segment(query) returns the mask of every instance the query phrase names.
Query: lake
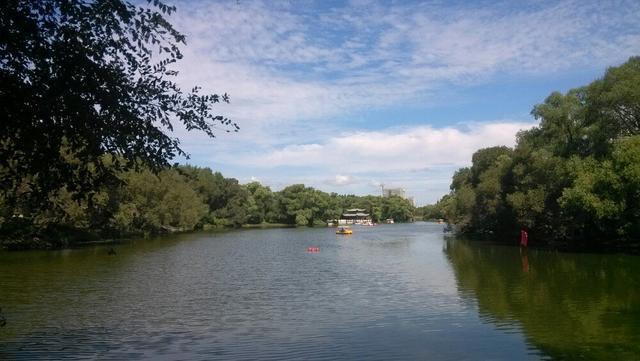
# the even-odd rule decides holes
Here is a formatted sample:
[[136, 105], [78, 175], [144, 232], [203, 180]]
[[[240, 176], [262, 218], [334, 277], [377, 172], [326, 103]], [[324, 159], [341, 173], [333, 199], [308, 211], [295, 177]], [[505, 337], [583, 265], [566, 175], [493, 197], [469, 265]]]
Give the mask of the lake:
[[[200, 233], [136, 241], [115, 246], [116, 255], [108, 255], [109, 245], [57, 251], [0, 252], [0, 306], [8, 324], [0, 330], [0, 359], [51, 359], [256, 360], [302, 359], [307, 360], [353, 359], [362, 360], [523, 360], [552, 359], [623, 360], [640, 359], [640, 256], [561, 253], [457, 239], [443, 235], [441, 224], [417, 223], [355, 228], [352, 236], [337, 236], [332, 228], [297, 228]], [[319, 252], [307, 252], [307, 247], [319, 247]]]

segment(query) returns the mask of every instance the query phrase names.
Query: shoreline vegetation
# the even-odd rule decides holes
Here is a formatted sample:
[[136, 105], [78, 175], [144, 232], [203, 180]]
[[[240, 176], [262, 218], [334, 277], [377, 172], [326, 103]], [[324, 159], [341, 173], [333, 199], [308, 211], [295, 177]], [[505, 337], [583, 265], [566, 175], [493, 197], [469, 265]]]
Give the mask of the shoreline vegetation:
[[277, 192], [256, 182], [243, 184], [210, 169], [170, 163], [178, 156], [189, 159], [174, 131], [174, 126], [201, 133], [212, 139], [221, 133], [234, 133], [240, 130], [239, 124], [218, 113], [218, 106], [231, 102], [228, 93], [205, 93], [199, 85], [184, 90], [177, 84], [175, 64], [184, 58], [180, 48], [186, 45], [186, 37], [173, 27], [168, 17], [177, 9], [160, 1], [136, 4], [121, 0], [98, 2], [42, 0], [20, 2], [3, 7], [2, 36], [3, 53], [0, 68], [0, 160], [0, 249], [62, 248], [109, 239], [206, 229], [217, 229], [279, 225], [312, 226], [339, 218], [347, 208], [365, 208], [375, 222], [389, 217], [401, 222], [411, 219], [414, 209], [412, 203], [402, 198], [329, 194], [300, 184], [291, 185]]
[[564, 93], [554, 92], [531, 110], [540, 125], [518, 133], [516, 147], [498, 146], [479, 150], [472, 156], [472, 165], [454, 173], [449, 193], [435, 204], [415, 209], [412, 203], [399, 197], [339, 195], [296, 184], [275, 192], [258, 182], [243, 184], [210, 169], [169, 163], [179, 156], [187, 157], [173, 131], [175, 124], [214, 138], [218, 132], [231, 133], [241, 130], [235, 122], [217, 113], [217, 106], [231, 102], [228, 94], [203, 94], [199, 85], [184, 91], [175, 81], [177, 74], [173, 64], [184, 58], [179, 48], [187, 43], [166, 17], [177, 10], [157, 0], [140, 6], [124, 1], [94, 2], [28, 1], [4, 8], [2, 27], [5, 52], [0, 68], [0, 185], [0, 249], [60, 248], [108, 239], [205, 229], [266, 228], [272, 225], [317, 226], [338, 218], [348, 208], [364, 208], [376, 223], [389, 217], [401, 223], [417, 217], [443, 219], [461, 233], [506, 240], [515, 239], [521, 230], [527, 230], [531, 244], [559, 244], [604, 246], [613, 241], [621, 247], [632, 247], [640, 238], [640, 57], [633, 57], [620, 66], [609, 68], [602, 79]]
[[221, 173], [205, 168], [183, 165], [176, 165], [155, 173], [147, 169], [119, 173], [120, 182], [102, 187], [90, 193], [72, 192], [63, 187], [49, 194], [50, 206], [45, 209], [30, 208], [28, 203], [15, 202], [11, 207], [0, 197], [0, 247], [11, 250], [66, 248], [108, 239], [114, 240], [193, 231], [244, 228], [263, 228], [309, 226], [327, 226], [326, 221], [339, 218], [345, 210], [353, 207], [366, 209], [376, 223], [389, 217], [401, 222], [411, 221], [415, 209], [410, 201], [397, 197], [341, 195], [323, 192], [300, 184], [292, 185], [276, 192], [257, 182], [241, 184], [235, 179], [223, 177]]
[[[71, 191], [65, 186], [48, 191], [46, 209], [32, 204], [20, 192], [29, 193], [28, 177], [9, 203], [6, 197], [0, 197], [0, 249], [61, 248], [96, 242], [167, 233], [234, 228], [263, 228], [326, 225], [326, 220], [337, 219], [348, 208], [365, 208], [375, 222], [388, 218], [403, 222], [415, 219], [443, 219], [454, 226], [457, 234], [478, 239], [502, 240], [510, 245], [522, 229], [529, 231], [531, 246], [564, 250], [638, 252], [640, 235], [640, 57], [634, 57], [621, 66], [609, 68], [603, 78], [563, 94], [554, 91], [542, 104], [535, 105], [531, 113], [541, 122], [538, 126], [518, 133], [515, 148], [500, 146], [481, 149], [473, 154], [471, 166], [459, 169], [452, 178], [451, 191], [435, 204], [416, 208], [408, 201], [398, 197], [341, 195], [324, 192], [296, 183], [276, 192], [257, 182], [243, 184], [210, 169], [186, 165], [175, 165], [156, 171], [144, 167], [116, 172], [118, 181], [103, 184], [89, 192]], [[61, 153], [68, 163], [80, 162], [77, 157], [63, 149]], [[102, 161], [104, 166], [118, 162], [106, 154]]]
[[633, 57], [621, 66], [609, 68], [602, 78], [580, 88], [572, 89], [565, 93], [553, 92], [543, 103], [533, 106], [532, 115], [541, 122], [537, 127], [519, 132], [515, 147], [496, 146], [479, 150], [473, 154], [471, 166], [459, 169], [454, 175], [450, 187], [451, 191], [435, 204], [419, 208], [419, 213], [425, 218], [442, 218], [455, 225], [459, 233], [486, 239], [517, 239], [520, 230], [528, 231], [530, 244], [545, 247], [600, 250], [613, 249], [638, 252], [640, 236], [640, 57]]

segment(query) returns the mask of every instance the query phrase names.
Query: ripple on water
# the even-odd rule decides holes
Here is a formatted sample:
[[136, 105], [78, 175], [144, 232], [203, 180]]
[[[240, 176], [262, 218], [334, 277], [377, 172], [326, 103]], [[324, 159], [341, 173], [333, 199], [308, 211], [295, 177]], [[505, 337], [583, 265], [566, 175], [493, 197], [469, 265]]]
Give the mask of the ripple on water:
[[[549, 266], [541, 264], [541, 255], [530, 253], [524, 269], [521, 254], [498, 248], [479, 248], [463, 243], [448, 244], [443, 238], [441, 226], [428, 224], [358, 227], [352, 237], [336, 237], [332, 229], [279, 229], [191, 235], [120, 245], [116, 257], [107, 257], [99, 248], [75, 250], [62, 253], [22, 253], [0, 254], [0, 302], [9, 325], [0, 330], [0, 359], [172, 359], [275, 360], [290, 359], [321, 360], [346, 359], [377, 360], [538, 359], [548, 356], [543, 349], [556, 335], [531, 319], [550, 312], [545, 296], [558, 297], [558, 307], [564, 311], [609, 309], [608, 313], [594, 312], [594, 323], [601, 315], [615, 332], [615, 323], [632, 331], [639, 328], [623, 318], [629, 315], [615, 303], [596, 303], [588, 294], [582, 298], [563, 297], [543, 270], [580, 269], [555, 258]], [[548, 318], [546, 326], [568, 333], [566, 318]], [[612, 280], [611, 275], [598, 272], [598, 279]], [[305, 252], [310, 245], [322, 251], [312, 254]], [[638, 300], [627, 295], [627, 305]], [[598, 340], [581, 335], [586, 342]]]

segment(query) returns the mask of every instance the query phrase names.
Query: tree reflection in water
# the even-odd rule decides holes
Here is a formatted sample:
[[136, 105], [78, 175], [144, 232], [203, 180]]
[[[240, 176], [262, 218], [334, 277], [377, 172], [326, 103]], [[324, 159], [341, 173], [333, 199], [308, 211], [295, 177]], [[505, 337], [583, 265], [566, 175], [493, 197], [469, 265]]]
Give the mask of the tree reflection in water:
[[444, 251], [454, 271], [459, 292], [463, 298], [476, 303], [482, 318], [502, 329], [514, 328], [521, 329], [529, 343], [555, 359], [625, 360], [640, 359], [640, 257], [627, 255], [563, 253], [537, 250], [524, 250], [514, 247], [462, 240], [448, 239], [445, 244]]

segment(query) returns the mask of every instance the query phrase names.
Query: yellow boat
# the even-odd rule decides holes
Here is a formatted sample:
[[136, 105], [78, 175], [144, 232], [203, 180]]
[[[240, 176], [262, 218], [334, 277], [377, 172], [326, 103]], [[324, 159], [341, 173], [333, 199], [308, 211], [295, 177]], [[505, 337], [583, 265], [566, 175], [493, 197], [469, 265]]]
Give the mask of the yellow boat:
[[347, 227], [340, 227], [336, 230], [336, 234], [338, 234], [349, 235], [353, 233], [352, 229], [351, 229]]

